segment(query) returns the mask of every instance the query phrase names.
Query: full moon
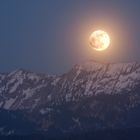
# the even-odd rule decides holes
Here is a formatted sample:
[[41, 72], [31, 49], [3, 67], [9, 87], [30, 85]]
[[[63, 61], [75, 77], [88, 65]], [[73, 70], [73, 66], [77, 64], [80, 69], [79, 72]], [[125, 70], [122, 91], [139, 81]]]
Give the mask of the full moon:
[[90, 35], [89, 40], [90, 45], [93, 49], [97, 51], [101, 51], [105, 50], [109, 47], [110, 43], [110, 38], [108, 34], [104, 31], [100, 30], [96, 30], [98, 31], [95, 31]]

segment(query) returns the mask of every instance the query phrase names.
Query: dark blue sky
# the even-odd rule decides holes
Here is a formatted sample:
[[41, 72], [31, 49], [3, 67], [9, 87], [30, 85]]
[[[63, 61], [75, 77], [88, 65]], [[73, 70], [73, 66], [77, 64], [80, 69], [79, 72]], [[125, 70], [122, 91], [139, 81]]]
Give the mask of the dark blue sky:
[[[0, 71], [3, 72], [11, 71], [18, 68], [22, 68], [33, 71], [38, 72], [44, 72], [54, 74], [63, 73], [70, 69], [74, 64], [91, 59], [99, 60], [104, 61], [131, 61], [135, 60], [140, 61], [140, 0], [0, 0]], [[111, 38], [111, 45], [109, 49], [103, 52], [96, 52], [92, 50], [89, 46], [88, 38], [91, 32], [97, 29], [102, 29], [106, 31], [110, 34]]]

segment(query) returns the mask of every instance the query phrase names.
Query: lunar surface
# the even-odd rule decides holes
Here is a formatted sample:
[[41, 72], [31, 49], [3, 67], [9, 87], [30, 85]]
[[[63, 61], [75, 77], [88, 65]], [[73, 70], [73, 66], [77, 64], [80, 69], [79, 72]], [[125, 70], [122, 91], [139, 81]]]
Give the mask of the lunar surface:
[[108, 34], [104, 31], [100, 30], [98, 30], [96, 31], [91, 34], [89, 39], [90, 45], [93, 49], [97, 51], [101, 51], [105, 50], [109, 47], [110, 43], [110, 38]]

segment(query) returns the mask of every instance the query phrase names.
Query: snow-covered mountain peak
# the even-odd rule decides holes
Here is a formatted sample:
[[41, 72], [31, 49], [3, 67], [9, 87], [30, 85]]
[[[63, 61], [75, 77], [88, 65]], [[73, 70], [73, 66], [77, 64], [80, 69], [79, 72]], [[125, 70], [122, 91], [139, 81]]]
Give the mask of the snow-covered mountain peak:
[[90, 61], [79, 64], [81, 65], [77, 65], [73, 68], [74, 72], [75, 70], [78, 76], [81, 72], [93, 73], [92, 74], [98, 73], [98, 76], [101, 77], [104, 75], [108, 75], [112, 76], [117, 74], [118, 75], [122, 75], [129, 74], [133, 72], [137, 74], [138, 73], [140, 73], [140, 64], [136, 62], [132, 62], [126, 63], [128, 62], [114, 63], [101, 63], [96, 61], [90, 60]]
[[17, 69], [9, 73], [8, 76], [11, 77], [9, 76], [19, 75], [19, 76], [27, 72], [27, 71], [21, 68], [19, 69]]
[[112, 70], [119, 71], [123, 69], [124, 70], [131, 68], [136, 68], [140, 66], [140, 64], [136, 62], [127, 62], [113, 63], [102, 62], [98, 62], [93, 60], [89, 60], [91, 61], [84, 62], [79, 65], [76, 65], [76, 68], [80, 68], [82, 70], [91, 71], [103, 69], [105, 67], [111, 67]]

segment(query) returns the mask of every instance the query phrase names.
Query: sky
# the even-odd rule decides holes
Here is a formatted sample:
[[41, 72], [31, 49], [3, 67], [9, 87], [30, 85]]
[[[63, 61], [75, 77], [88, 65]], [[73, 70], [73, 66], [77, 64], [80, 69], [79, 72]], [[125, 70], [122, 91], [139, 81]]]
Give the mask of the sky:
[[[66, 72], [70, 70], [73, 65], [86, 61], [93, 59], [97, 61], [118, 62], [123, 61], [140, 61], [140, 0], [0, 0], [0, 72], [9, 72], [14, 70], [20, 68], [37, 72], [52, 74], [61, 74]], [[93, 31], [101, 29], [107, 32], [110, 36], [111, 40], [111, 44], [109, 48], [105, 51], [101, 52], [97, 52], [92, 49], [89, 45], [89, 36]]]

